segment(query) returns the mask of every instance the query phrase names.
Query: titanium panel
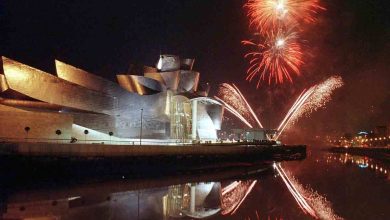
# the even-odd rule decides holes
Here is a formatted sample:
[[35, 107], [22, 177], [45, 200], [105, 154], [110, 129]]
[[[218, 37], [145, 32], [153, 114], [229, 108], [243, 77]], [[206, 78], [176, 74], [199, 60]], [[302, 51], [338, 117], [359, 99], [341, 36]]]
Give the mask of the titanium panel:
[[[116, 105], [111, 116], [133, 118], [133, 120], [137, 119], [139, 116], [140, 109], [144, 109], [144, 117], [149, 119], [154, 118], [165, 118], [164, 114], [167, 115], [169, 111], [167, 108], [168, 102], [168, 95], [166, 92], [162, 92], [152, 95], [142, 96], [136, 93], [129, 92], [115, 83], [82, 70], [67, 64], [62, 63], [62, 70], [68, 70], [66, 71], [61, 71], [61, 76], [72, 82], [81, 84], [104, 92], [115, 99], [115, 103]], [[95, 83], [84, 83], [87, 81], [93, 82]], [[80, 73], [81, 77], [78, 77]]]
[[69, 82], [42, 71], [4, 57], [2, 56], [4, 73], [10, 89], [14, 90], [28, 96], [48, 103], [89, 111], [108, 114], [115, 114], [116, 100], [112, 97], [106, 95], [80, 86]]
[[176, 71], [180, 69], [180, 59], [178, 56], [172, 55], [160, 55], [160, 57], [158, 61], [156, 66], [159, 71], [163, 72], [172, 71]]
[[181, 65], [180, 69], [185, 70], [192, 70], [193, 68], [193, 64], [194, 66], [195, 59], [184, 58], [186, 59], [181, 59]]
[[156, 80], [147, 77], [134, 75], [117, 75], [117, 79], [119, 83], [120, 86], [130, 92], [139, 93], [137, 94], [144, 95], [148, 95], [158, 93], [166, 90], [166, 87], [160, 82]]
[[9, 89], [9, 87], [6, 80], [4, 75], [2, 74], [0, 74], [0, 92], [3, 92]]
[[180, 75], [180, 71], [175, 71], [171, 72], [168, 72], [144, 73], [144, 76], [158, 81], [160, 82], [168, 88], [166, 89], [174, 90], [172, 91], [177, 91], [179, 83]]
[[[26, 111], [20, 109], [2, 105], [0, 105], [0, 120], [1, 124], [0, 129], [0, 138], [17, 139], [21, 139], [28, 138], [28, 141], [43, 141], [56, 141], [56, 139], [70, 139], [71, 131], [73, 120], [71, 115], [59, 113], [37, 112]], [[56, 132], [57, 129], [61, 130], [61, 135], [57, 135]], [[31, 127], [27, 134], [24, 127]]]
[[108, 80], [93, 74], [60, 61], [55, 60], [56, 70], [58, 77], [68, 81], [84, 87], [92, 90], [104, 93], [110, 95], [117, 94], [120, 90], [117, 84]]
[[0, 98], [0, 104], [17, 108], [32, 110], [36, 110], [43, 111], [41, 110], [54, 111], [58, 111], [62, 110], [63, 107], [58, 105], [37, 101], [25, 100], [12, 99], [8, 99]]
[[143, 73], [148, 72], [158, 72], [158, 71], [155, 67], [145, 66], [143, 68]]
[[217, 130], [221, 130], [223, 114], [224, 112], [224, 108], [222, 105], [214, 104], [210, 104], [206, 105], [206, 110], [214, 125], [214, 128]]
[[190, 92], [197, 91], [199, 82], [200, 73], [198, 72], [186, 70], [181, 70], [180, 73], [180, 79], [178, 89], [179, 92]]
[[217, 134], [213, 121], [209, 115], [206, 108], [207, 104], [202, 103], [198, 101], [197, 112], [197, 128], [198, 134], [200, 139], [206, 139], [210, 140], [210, 139], [214, 140], [217, 139]]

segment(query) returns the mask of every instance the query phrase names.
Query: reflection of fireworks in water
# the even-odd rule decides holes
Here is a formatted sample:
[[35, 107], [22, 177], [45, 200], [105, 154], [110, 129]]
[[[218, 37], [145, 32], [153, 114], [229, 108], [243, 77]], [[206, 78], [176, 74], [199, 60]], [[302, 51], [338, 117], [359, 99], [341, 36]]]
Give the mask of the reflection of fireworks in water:
[[238, 88], [233, 84], [231, 85], [224, 82], [219, 88], [217, 95], [215, 98], [221, 102], [226, 108], [230, 112], [244, 122], [250, 128], [254, 127], [250, 124], [256, 122], [261, 129], [263, 127], [261, 123], [254, 112], [249, 104]]
[[342, 78], [339, 76], [332, 76], [323, 82], [312, 87], [305, 91], [305, 89], [295, 102], [288, 112], [283, 120], [280, 124], [278, 128], [278, 133], [275, 139], [278, 139], [285, 129], [291, 126], [296, 123], [298, 119], [305, 115], [308, 115], [313, 112], [324, 106], [328, 102], [331, 100], [331, 96], [334, 90], [341, 87], [343, 84]]
[[236, 181], [227, 186], [222, 189], [222, 202], [221, 206], [222, 210], [221, 214], [224, 215], [230, 214], [233, 215], [238, 209], [248, 195], [252, 190], [257, 181], [257, 180], [250, 180], [246, 181]]
[[298, 36], [296, 32], [289, 31], [287, 32], [278, 31], [276, 32], [272, 32], [268, 34], [264, 43], [256, 43], [252, 41], [241, 41], [245, 45], [255, 46], [255, 50], [246, 54], [245, 57], [250, 59], [249, 63], [250, 67], [248, 67], [246, 80], [251, 81], [255, 76], [259, 75], [259, 79], [257, 84], [257, 88], [259, 87], [261, 81], [267, 80], [269, 85], [273, 80], [276, 83], [282, 83], [286, 80], [292, 82], [291, 72], [297, 75], [300, 75], [299, 67], [303, 64], [302, 57], [301, 47], [298, 41]]
[[332, 208], [330, 203], [323, 197], [316, 192], [312, 190], [305, 189], [301, 184], [288, 173], [284, 171], [280, 164], [274, 164], [274, 167], [280, 176], [287, 187], [289, 191], [293, 196], [304, 213], [311, 215], [314, 219], [325, 219], [336, 220], [343, 219], [335, 214]]
[[326, 10], [319, 5], [319, 0], [249, 0], [245, 5], [248, 11], [247, 14], [250, 20], [250, 25], [255, 27], [259, 31], [262, 33], [278, 29], [281, 24], [285, 25], [298, 23], [302, 21], [309, 23], [314, 22], [316, 13], [320, 10]]

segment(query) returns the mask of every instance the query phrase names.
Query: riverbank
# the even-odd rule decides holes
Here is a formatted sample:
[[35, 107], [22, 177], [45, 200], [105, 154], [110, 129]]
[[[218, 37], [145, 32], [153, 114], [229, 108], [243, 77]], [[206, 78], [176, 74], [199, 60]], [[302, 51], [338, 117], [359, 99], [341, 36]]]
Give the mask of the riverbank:
[[365, 156], [382, 161], [388, 163], [390, 163], [390, 148], [380, 147], [333, 147], [329, 149], [330, 152], [337, 153], [346, 153], [356, 155]]

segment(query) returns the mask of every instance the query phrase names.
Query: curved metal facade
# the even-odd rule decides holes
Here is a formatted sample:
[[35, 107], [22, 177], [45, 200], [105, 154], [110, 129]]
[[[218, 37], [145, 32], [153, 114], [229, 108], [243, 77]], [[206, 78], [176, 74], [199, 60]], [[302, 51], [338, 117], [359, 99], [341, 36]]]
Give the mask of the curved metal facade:
[[78, 109], [90, 111], [107, 114], [115, 114], [116, 100], [112, 97], [106, 95], [80, 86], [69, 82], [42, 71], [4, 57], [2, 57], [4, 73], [10, 89], [14, 90], [28, 96], [38, 100], [53, 104], [70, 107]]
[[4, 75], [2, 74], [0, 74], [0, 92], [2, 92], [6, 91], [9, 87], [6, 80]]
[[172, 72], [162, 72], [148, 73], [144, 73], [144, 76], [158, 81], [164, 85], [167, 87], [165, 88], [175, 91], [177, 91], [179, 83], [180, 71], [174, 71]]
[[84, 70], [77, 68], [73, 66], [57, 60], [55, 60], [56, 71], [58, 77], [65, 80], [76, 84], [92, 90], [111, 95], [115, 94], [119, 92], [117, 84], [108, 80], [95, 75], [88, 72]]
[[130, 92], [138, 93], [138, 94], [142, 95], [146, 95], [155, 94], [164, 91], [166, 91], [166, 87], [160, 82], [151, 78], [146, 77], [142, 76], [132, 75], [117, 75], [117, 79], [120, 86]]
[[195, 71], [181, 70], [180, 73], [180, 78], [178, 88], [178, 92], [192, 92], [197, 91], [199, 82], [200, 73]]
[[[144, 76], [134, 75], [117, 75], [118, 84], [78, 68], [57, 60], [55, 62], [58, 77], [5, 57], [1, 57], [2, 65], [0, 69], [0, 104], [11, 106], [22, 111], [24, 115], [19, 112], [15, 117], [22, 121], [35, 121], [34, 117], [42, 118], [45, 113], [59, 121], [58, 128], [64, 119], [68, 119], [71, 123], [105, 134], [112, 132], [119, 138], [140, 138], [142, 121], [142, 138], [163, 139], [169, 138], [187, 140], [199, 138], [204, 139], [217, 139], [216, 130], [221, 128], [223, 108], [219, 102], [197, 93], [200, 73], [192, 70], [194, 59], [186, 59], [180, 60], [179, 56], [163, 55], [159, 58], [158, 69], [139, 65], [138, 72], [145, 71]], [[2, 111], [0, 117], [9, 114]], [[69, 131], [69, 125], [67, 121], [65, 128]], [[60, 114], [67, 115], [61, 119]], [[0, 131], [0, 137], [2, 133], [7, 131]]]
[[179, 69], [184, 70], [192, 70], [195, 60], [196, 59], [192, 59], [186, 58], [185, 59], [181, 59], [181, 65], [180, 63], [181, 68]]
[[160, 57], [156, 65], [157, 69], [158, 70], [164, 72], [171, 71], [175, 71], [180, 69], [180, 59], [178, 56], [172, 55], [160, 55]]

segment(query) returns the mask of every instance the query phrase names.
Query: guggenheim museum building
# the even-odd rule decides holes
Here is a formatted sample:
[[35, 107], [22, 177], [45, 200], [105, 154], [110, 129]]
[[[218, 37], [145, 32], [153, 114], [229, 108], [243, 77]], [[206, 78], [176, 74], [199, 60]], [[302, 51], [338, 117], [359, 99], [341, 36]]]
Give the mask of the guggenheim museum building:
[[17, 141], [24, 139], [31, 141], [43, 141], [62, 140], [62, 142], [92, 141], [100, 143], [109, 140], [117, 143], [140, 139], [152, 141], [190, 142], [194, 140], [217, 140], [217, 132], [221, 127], [224, 108], [221, 103], [208, 96], [208, 88], [202, 89], [198, 88], [200, 73], [193, 70], [194, 59], [181, 59], [177, 56], [169, 55], [160, 55], [155, 67], [144, 66], [130, 69], [127, 73], [117, 75], [117, 82], [113, 82], [61, 61], [55, 60], [56, 74], [51, 74], [5, 57], [1, 57], [0, 64], [0, 140]]

